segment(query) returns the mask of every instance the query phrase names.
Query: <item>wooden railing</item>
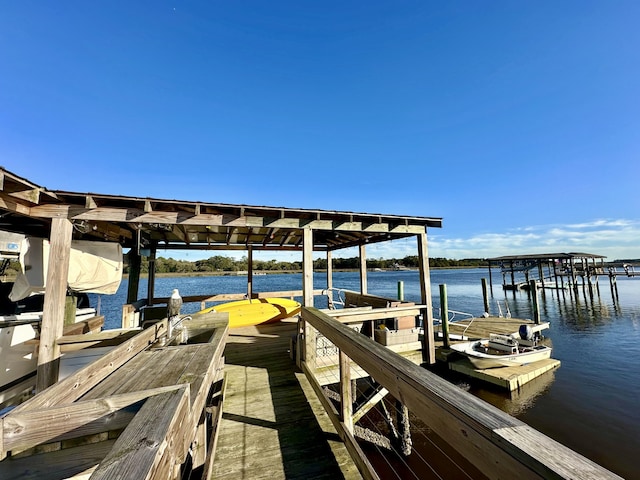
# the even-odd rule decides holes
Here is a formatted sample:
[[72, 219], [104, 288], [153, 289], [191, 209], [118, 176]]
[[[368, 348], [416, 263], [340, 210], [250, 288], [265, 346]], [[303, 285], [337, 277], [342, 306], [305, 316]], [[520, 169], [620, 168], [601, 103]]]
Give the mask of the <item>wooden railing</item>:
[[[50, 387], [14, 409], [0, 419], [0, 478], [39, 478], [51, 472], [58, 478], [67, 477], [69, 472], [80, 474], [72, 478], [110, 479], [115, 478], [180, 478], [180, 471], [192, 472], [198, 470], [203, 478], [210, 478], [224, 395], [224, 351], [228, 329], [228, 314], [215, 314], [194, 315], [175, 338], [168, 335], [167, 321], [163, 320], [131, 337], [98, 359]], [[108, 332], [84, 335], [96, 341], [103, 341]], [[176, 345], [169, 348], [155, 348], [160, 345]], [[171, 365], [171, 368], [158, 368], [158, 365]], [[75, 449], [87, 445], [81, 453]], [[68, 338], [67, 342], [85, 340]], [[45, 452], [35, 458], [30, 455]]]
[[378, 477], [355, 440], [352, 409], [351, 368], [355, 365], [364, 370], [439, 436], [483, 474], [490, 478], [551, 479], [610, 479], [619, 477], [507, 414], [357, 332], [318, 309], [302, 308], [302, 314], [305, 336], [310, 337], [317, 331], [333, 343], [339, 349], [339, 391], [341, 402], [339, 412], [326, 397], [314, 371], [314, 345], [308, 338], [302, 339], [306, 344], [301, 357], [301, 367], [316, 391], [335, 427], [365, 478], [374, 479]]

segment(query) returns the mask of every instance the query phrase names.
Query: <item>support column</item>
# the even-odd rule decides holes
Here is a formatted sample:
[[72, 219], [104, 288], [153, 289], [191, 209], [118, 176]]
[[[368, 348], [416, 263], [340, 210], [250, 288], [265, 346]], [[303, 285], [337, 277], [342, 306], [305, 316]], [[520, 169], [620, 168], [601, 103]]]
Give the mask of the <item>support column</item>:
[[333, 288], [333, 279], [332, 274], [333, 276], [332, 259], [332, 254], [331, 250], [326, 252], [327, 272], [327, 289], [329, 289]]
[[366, 256], [366, 245], [359, 245], [360, 269], [360, 292], [363, 294], [367, 294], [367, 279]]
[[65, 300], [67, 288], [70, 252], [73, 227], [71, 222], [65, 218], [53, 218], [51, 227], [50, 244], [45, 296], [39, 346], [36, 387], [36, 392], [40, 392], [58, 381], [60, 349], [57, 343], [57, 339], [62, 336], [64, 324]]
[[487, 287], [487, 282], [485, 278], [482, 278], [481, 281], [482, 290], [483, 294], [484, 312], [488, 315], [490, 315], [490, 310], [489, 295]]
[[253, 250], [252, 245], [248, 245], [248, 261], [247, 284], [247, 298], [252, 300], [253, 296]]
[[129, 271], [128, 280], [127, 303], [132, 304], [138, 300], [139, 285], [141, 265], [141, 257], [138, 249], [134, 247], [129, 253]]
[[434, 332], [433, 321], [433, 316], [430, 279], [430, 271], [428, 257], [427, 236], [426, 232], [417, 235], [419, 262], [421, 299], [421, 303], [426, 306], [422, 314], [423, 318], [423, 360], [428, 364], [435, 364], [435, 358]]
[[309, 228], [304, 228], [303, 233], [303, 305], [307, 307], [313, 307], [314, 300], [313, 289], [313, 231]]
[[340, 398], [341, 402], [340, 417], [345, 426], [345, 429], [352, 434], [354, 429], [353, 422], [353, 412], [352, 408], [353, 404], [353, 395], [351, 381], [350, 359], [341, 351], [339, 353], [340, 390]]
[[157, 248], [157, 244], [153, 243], [150, 248], [150, 253], [148, 261], [148, 272], [147, 305], [153, 305], [154, 292], [155, 288], [155, 276], [156, 262]]
[[489, 287], [491, 294], [492, 295], [493, 295], [492, 284], [492, 274], [491, 263], [489, 260], [488, 272], [489, 270]]
[[[313, 289], [313, 231], [309, 228], [303, 228], [303, 235], [303, 307], [313, 307], [314, 300]], [[298, 335], [304, 335], [303, 339], [298, 339], [298, 350], [301, 361], [307, 362], [315, 368], [316, 337], [314, 328], [300, 317]]]

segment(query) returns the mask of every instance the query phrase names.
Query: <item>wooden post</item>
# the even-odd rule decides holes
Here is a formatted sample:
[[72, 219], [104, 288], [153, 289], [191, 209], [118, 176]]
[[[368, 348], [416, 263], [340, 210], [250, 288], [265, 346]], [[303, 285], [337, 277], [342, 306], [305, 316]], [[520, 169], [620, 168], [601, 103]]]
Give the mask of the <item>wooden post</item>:
[[140, 254], [136, 248], [132, 248], [129, 253], [129, 267], [128, 284], [127, 303], [132, 304], [138, 300], [139, 283], [141, 266], [141, 258]]
[[487, 282], [485, 278], [482, 278], [481, 280], [483, 296], [484, 306], [484, 310], [487, 315], [491, 314], [490, 313], [489, 294], [488, 296]]
[[56, 340], [63, 335], [64, 319], [65, 300], [67, 288], [70, 252], [73, 228], [72, 224], [67, 218], [53, 218], [51, 226], [50, 247], [46, 283], [46, 287], [41, 328], [38, 356], [36, 391], [40, 392], [58, 381], [60, 349]]
[[[313, 231], [309, 228], [303, 228], [303, 306], [308, 307], [313, 307], [314, 300], [313, 289]], [[316, 342], [315, 332], [312, 326], [307, 324], [301, 317], [300, 324], [300, 329], [303, 333], [304, 337], [304, 342], [298, 342], [299, 355], [301, 359], [300, 363], [309, 361], [315, 367]]]
[[153, 305], [153, 301], [155, 288], [155, 272], [156, 266], [157, 244], [153, 243], [150, 248], [150, 253], [148, 263], [148, 277], [147, 300], [147, 305]]
[[434, 334], [432, 305], [430, 281], [430, 274], [428, 256], [427, 237], [426, 233], [417, 234], [417, 238], [419, 258], [420, 284], [421, 294], [421, 303], [426, 306], [422, 313], [423, 319], [423, 361], [428, 364], [435, 364], [435, 355]]
[[448, 314], [448, 304], [446, 284], [440, 284], [439, 287], [440, 294], [441, 312], [441, 317], [443, 336], [444, 347], [449, 348], [450, 344], [449, 337]]
[[543, 270], [542, 261], [541, 260], [537, 260], [538, 265], [538, 273], [540, 282], [544, 285], [544, 274]]
[[303, 231], [303, 299], [303, 305], [307, 307], [313, 307], [314, 298], [313, 291], [313, 231], [309, 228], [304, 228]]
[[514, 271], [513, 260], [510, 260], [510, 264], [511, 282], [512, 286], [516, 287], [515, 286], [515, 280]]
[[354, 430], [353, 421], [353, 397], [351, 381], [350, 360], [341, 350], [339, 354], [340, 390], [341, 409], [340, 410], [340, 418], [344, 424], [347, 431], [352, 434]]
[[531, 280], [529, 283], [530, 287], [530, 291], [532, 296], [533, 306], [533, 311], [534, 321], [536, 324], [540, 324], [540, 320], [539, 301], [537, 285], [535, 280]]
[[65, 301], [65, 311], [64, 324], [69, 325], [75, 323], [77, 306], [77, 296], [73, 294], [71, 295], [67, 295]]
[[570, 260], [572, 286], [576, 291], [577, 289], [577, 278], [575, 270], [575, 265], [573, 257]]
[[333, 287], [333, 281], [332, 256], [332, 252], [327, 250], [326, 254], [327, 270], [326, 276], [327, 274], [327, 289], [332, 289]]
[[247, 245], [248, 255], [248, 261], [247, 284], [247, 298], [252, 300], [253, 296], [253, 250], [252, 245]]
[[489, 288], [491, 292], [491, 294], [493, 294], [492, 285], [492, 274], [491, 263], [489, 260], [489, 269], [488, 267], [489, 273]]
[[367, 294], [367, 279], [366, 256], [366, 247], [364, 244], [359, 246], [360, 268], [360, 292], [363, 294]]
[[404, 301], [404, 282], [402, 281], [398, 281], [397, 285], [398, 299], [402, 301]]

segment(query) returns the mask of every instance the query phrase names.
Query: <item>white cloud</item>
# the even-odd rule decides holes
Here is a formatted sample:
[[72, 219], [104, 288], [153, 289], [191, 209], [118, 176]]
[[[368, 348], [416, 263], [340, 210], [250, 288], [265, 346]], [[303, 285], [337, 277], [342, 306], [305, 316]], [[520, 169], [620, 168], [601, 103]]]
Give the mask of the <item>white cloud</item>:
[[454, 238], [447, 238], [446, 234], [432, 236], [430, 243], [430, 256], [452, 258], [491, 257], [514, 254], [572, 252], [584, 252], [605, 255], [611, 260], [618, 258], [640, 258], [640, 221], [624, 219], [600, 219], [590, 222], [559, 225], [540, 225], [523, 227], [496, 233], [487, 233], [468, 237]]
[[[590, 222], [560, 225], [554, 224], [519, 227], [501, 232], [485, 233], [463, 237], [451, 238], [446, 235], [446, 230], [432, 229], [428, 231], [428, 242], [429, 256], [455, 259], [472, 258], [486, 258], [507, 255], [539, 253], [580, 252], [604, 255], [610, 260], [625, 258], [640, 258], [640, 221], [623, 219], [601, 219]], [[412, 255], [417, 255], [417, 242], [415, 238], [409, 237], [404, 239], [369, 245], [366, 250], [368, 258], [401, 258]], [[208, 258], [215, 255], [226, 255], [239, 259], [247, 252], [221, 252], [207, 251], [199, 252], [159, 251], [157, 255], [192, 261]], [[254, 260], [301, 261], [301, 252], [254, 252]], [[358, 256], [358, 251], [355, 247], [335, 252], [333, 258], [348, 258]], [[313, 258], [325, 258], [325, 253], [315, 252]]]

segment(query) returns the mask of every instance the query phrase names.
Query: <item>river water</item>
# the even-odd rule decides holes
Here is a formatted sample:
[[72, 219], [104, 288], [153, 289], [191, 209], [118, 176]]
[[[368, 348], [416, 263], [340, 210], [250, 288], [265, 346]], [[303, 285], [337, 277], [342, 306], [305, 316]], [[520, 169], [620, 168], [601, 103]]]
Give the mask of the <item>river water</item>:
[[[640, 291], [640, 278], [618, 277], [616, 297], [611, 290], [607, 276], [602, 276], [598, 289], [591, 294], [581, 286], [576, 294], [569, 291], [545, 290], [539, 292], [541, 320], [551, 322], [551, 328], [545, 332], [554, 347], [552, 357], [561, 361], [560, 368], [537, 379], [513, 395], [457, 379], [461, 387], [482, 398], [569, 447], [625, 478], [640, 478], [640, 468], [635, 457], [640, 453]], [[489, 277], [486, 269], [444, 269], [431, 271], [433, 306], [439, 307], [439, 284], [446, 284], [449, 309], [481, 315], [484, 309], [480, 279]], [[173, 288], [178, 288], [182, 295], [211, 295], [221, 293], [238, 293], [246, 291], [246, 276], [211, 276], [207, 277], [169, 277], [156, 279], [156, 296], [169, 296]], [[403, 281], [405, 300], [420, 302], [418, 271], [395, 271], [391, 272], [369, 272], [368, 277], [368, 293], [396, 298], [398, 281]], [[492, 314], [498, 314], [498, 303], [504, 314], [507, 306], [514, 318], [532, 318], [532, 302], [527, 291], [505, 292], [495, 281], [499, 274], [494, 276], [493, 292], [490, 299]], [[254, 277], [254, 292], [301, 290], [302, 280], [301, 274], [276, 274]], [[126, 297], [127, 283], [125, 279], [116, 295], [99, 297], [101, 312], [106, 317], [105, 328], [120, 327], [121, 307]], [[334, 284], [336, 288], [359, 290], [358, 272], [334, 272]], [[326, 274], [314, 273], [314, 287], [320, 289], [326, 287]], [[184, 305], [183, 312], [190, 313], [199, 310], [199, 304]], [[146, 297], [146, 282], [142, 279], [139, 297]], [[327, 305], [323, 297], [316, 297], [316, 306], [321, 308]], [[99, 300], [93, 295], [92, 305]]]

